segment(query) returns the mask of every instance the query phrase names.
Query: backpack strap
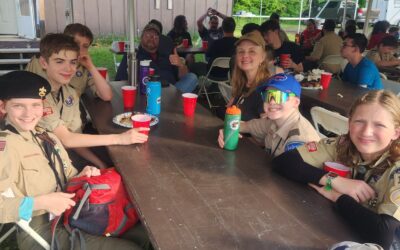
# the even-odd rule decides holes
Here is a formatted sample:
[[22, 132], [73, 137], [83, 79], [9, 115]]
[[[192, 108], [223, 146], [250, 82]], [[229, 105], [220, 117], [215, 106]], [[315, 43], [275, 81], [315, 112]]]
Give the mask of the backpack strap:
[[86, 250], [86, 247], [85, 240], [81, 231], [77, 228], [76, 228], [71, 231], [70, 240], [71, 243], [70, 250], [74, 250], [74, 244], [76, 240], [77, 236], [78, 236], [80, 243], [80, 250]]
[[72, 218], [76, 221], [79, 217], [79, 215], [83, 206], [89, 197], [93, 189], [94, 190], [108, 190], [112, 188], [107, 184], [93, 184], [85, 183], [82, 188], [86, 190]]

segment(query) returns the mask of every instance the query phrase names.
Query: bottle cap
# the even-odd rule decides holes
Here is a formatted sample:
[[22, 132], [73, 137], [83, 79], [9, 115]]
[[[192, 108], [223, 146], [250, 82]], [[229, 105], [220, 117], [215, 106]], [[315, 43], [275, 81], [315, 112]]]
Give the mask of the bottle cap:
[[235, 106], [237, 105], [233, 105], [233, 106], [227, 108], [226, 110], [226, 114], [233, 115], [239, 115], [241, 114], [241, 110], [240, 109]]
[[152, 82], [160, 82], [160, 76], [158, 75], [151, 75], [149, 81]]

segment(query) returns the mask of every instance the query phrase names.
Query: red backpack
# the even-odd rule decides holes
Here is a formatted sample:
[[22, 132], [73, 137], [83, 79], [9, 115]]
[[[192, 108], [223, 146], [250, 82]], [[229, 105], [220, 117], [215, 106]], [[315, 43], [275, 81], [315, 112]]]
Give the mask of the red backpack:
[[123, 184], [121, 177], [113, 167], [106, 169], [101, 169], [101, 175], [89, 177], [84, 176], [72, 178], [68, 183], [65, 191], [76, 194], [74, 198], [76, 205], [64, 212], [64, 224], [66, 228], [72, 229], [76, 228], [93, 235], [116, 236], [120, 235], [136, 224], [138, 220], [138, 216], [131, 202]]

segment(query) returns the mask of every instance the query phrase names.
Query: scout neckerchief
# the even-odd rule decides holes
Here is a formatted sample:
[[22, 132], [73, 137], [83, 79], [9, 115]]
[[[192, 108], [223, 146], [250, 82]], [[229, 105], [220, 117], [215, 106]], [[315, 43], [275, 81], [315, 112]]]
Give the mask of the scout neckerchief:
[[53, 95], [51, 95], [55, 103], [58, 104], [61, 100], [62, 105], [60, 111], [60, 116], [62, 116], [63, 108], [64, 96], [62, 86], [57, 94], [57, 96], [55, 99]]
[[[54, 154], [59, 162], [61, 167], [61, 171], [63, 176], [64, 181], [64, 185], [66, 183], [67, 179], [65, 175], [64, 169], [63, 162], [59, 153], [58, 150], [56, 150], [54, 141], [50, 138], [47, 132], [40, 133], [35, 135], [32, 131], [30, 131], [33, 138], [38, 145], [41, 149], [45, 157], [48, 159], [50, 167], [52, 170], [58, 185], [61, 190], [64, 190], [64, 186], [61, 181], [61, 179], [57, 171], [54, 158], [54, 157], [51, 156]], [[5, 128], [14, 133], [20, 135], [20, 134], [12, 125], [8, 124], [7, 124]], [[38, 137], [43, 143], [39, 142], [36, 137]]]

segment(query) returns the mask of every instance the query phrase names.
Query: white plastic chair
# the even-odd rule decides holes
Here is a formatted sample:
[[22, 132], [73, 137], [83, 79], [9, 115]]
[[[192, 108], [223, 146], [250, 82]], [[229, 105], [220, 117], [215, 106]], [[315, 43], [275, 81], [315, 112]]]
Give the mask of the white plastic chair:
[[386, 80], [388, 80], [387, 76], [383, 73], [381, 72], [379, 72], [380, 78]]
[[207, 89], [208, 86], [213, 83], [217, 83], [219, 87], [221, 86], [225, 86], [221, 84], [225, 84], [229, 83], [229, 72], [227, 73], [226, 78], [221, 79], [217, 79], [213, 78], [210, 74], [214, 68], [216, 68], [229, 69], [229, 65], [230, 57], [219, 57], [215, 59], [214, 60], [211, 66], [206, 75], [207, 76], [200, 76], [199, 81], [199, 85], [200, 89], [199, 90], [198, 95], [202, 95], [203, 93], [205, 95], [210, 108], [217, 107], [219, 106], [214, 105], [211, 103], [209, 95], [212, 94], [219, 94], [222, 92], [208, 92]]
[[[17, 226], [18, 226], [22, 229], [35, 240], [46, 250], [50, 250], [50, 246], [48, 242], [45, 240], [35, 231], [29, 226], [29, 222], [21, 219], [19, 221], [15, 223], [17, 225], [15, 225], [4, 234], [0, 239], [0, 243], [2, 242], [10, 235], [16, 230]], [[1, 195], [5, 197], [10, 198], [14, 197], [14, 194], [10, 187], [6, 191], [0, 194]], [[0, 232], [3, 227], [2, 223], [0, 226]]]
[[337, 135], [346, 134], [348, 131], [348, 118], [341, 115], [339, 113], [333, 112], [321, 107], [313, 107], [310, 111], [314, 126], [316, 129], [318, 133], [321, 138], [326, 138], [326, 136], [325, 135], [321, 133], [319, 126], [323, 127], [324, 129]]

